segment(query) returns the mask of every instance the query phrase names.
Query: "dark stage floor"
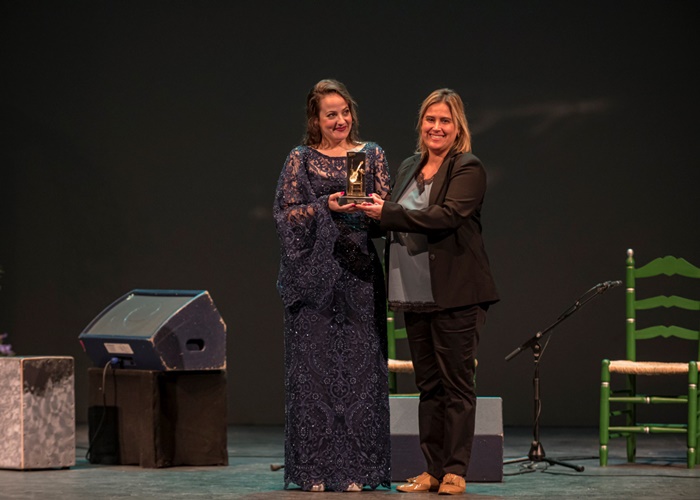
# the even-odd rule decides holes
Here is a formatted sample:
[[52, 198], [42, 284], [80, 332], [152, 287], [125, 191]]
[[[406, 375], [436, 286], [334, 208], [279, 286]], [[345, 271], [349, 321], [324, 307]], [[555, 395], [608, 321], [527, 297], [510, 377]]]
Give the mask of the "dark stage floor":
[[[140, 499], [267, 499], [338, 498], [339, 493], [304, 493], [297, 489], [283, 491], [283, 471], [270, 471], [270, 464], [282, 463], [283, 457], [283, 431], [281, 427], [233, 427], [228, 428], [229, 467], [178, 467], [163, 469], [146, 469], [135, 466], [90, 465], [84, 458], [87, 444], [87, 428], [78, 428], [77, 465], [66, 470], [30, 471], [0, 470], [0, 499], [36, 499], [59, 498], [79, 500], [135, 498]], [[540, 438], [548, 457], [585, 466], [583, 473], [556, 465], [545, 469], [542, 463], [537, 464], [537, 470], [523, 468], [521, 463], [504, 465], [504, 481], [499, 483], [469, 483], [464, 498], [483, 499], [519, 497], [577, 499], [584, 498], [700, 498], [700, 465], [692, 470], [686, 469], [684, 440], [682, 436], [640, 436], [638, 445], [639, 455], [637, 464], [625, 464], [622, 440], [612, 443], [610, 466], [602, 468], [597, 465], [597, 429], [546, 428], [541, 430]], [[505, 460], [526, 455], [530, 446], [531, 428], [505, 428]], [[394, 483], [391, 491], [384, 489], [344, 494], [366, 499], [377, 499], [392, 495], [412, 496], [396, 492]], [[423, 498], [437, 495], [418, 495]]]

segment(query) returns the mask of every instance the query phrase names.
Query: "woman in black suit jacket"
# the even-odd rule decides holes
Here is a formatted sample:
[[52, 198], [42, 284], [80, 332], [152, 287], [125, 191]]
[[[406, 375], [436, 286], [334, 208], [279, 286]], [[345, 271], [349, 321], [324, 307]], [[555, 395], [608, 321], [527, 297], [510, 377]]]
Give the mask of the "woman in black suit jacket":
[[421, 447], [427, 463], [427, 471], [396, 488], [405, 492], [438, 491], [443, 494], [456, 494], [464, 492], [474, 433], [476, 398], [474, 379], [474, 368], [480, 331], [485, 323], [486, 310], [498, 297], [481, 234], [481, 212], [486, 186], [486, 174], [480, 160], [471, 153], [471, 139], [462, 101], [457, 93], [449, 89], [438, 89], [427, 97], [420, 108], [418, 127], [418, 153], [401, 163], [390, 202], [373, 195], [373, 202], [359, 206], [369, 217], [379, 220], [381, 228], [388, 231], [388, 292], [390, 309], [403, 311], [417, 385], [420, 391], [419, 428]]

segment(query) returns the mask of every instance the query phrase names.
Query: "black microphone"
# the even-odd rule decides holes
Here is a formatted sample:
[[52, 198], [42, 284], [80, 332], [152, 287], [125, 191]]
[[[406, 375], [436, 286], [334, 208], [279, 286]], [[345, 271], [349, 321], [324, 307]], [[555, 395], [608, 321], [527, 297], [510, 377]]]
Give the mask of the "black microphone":
[[596, 285], [596, 289], [598, 293], [602, 293], [606, 291], [611, 288], [622, 285], [622, 281], [618, 280], [614, 281], [607, 281], [603, 283]]

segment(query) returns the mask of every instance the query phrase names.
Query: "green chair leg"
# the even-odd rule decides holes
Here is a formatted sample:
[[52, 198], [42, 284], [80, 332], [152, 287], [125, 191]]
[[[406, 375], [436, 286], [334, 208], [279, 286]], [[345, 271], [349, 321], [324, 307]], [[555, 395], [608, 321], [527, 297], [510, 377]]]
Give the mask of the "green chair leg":
[[[388, 359], [396, 359], [396, 349], [395, 328], [394, 317], [392, 312], [387, 309], [387, 341]], [[397, 391], [397, 375], [393, 372], [389, 372], [389, 392], [394, 395]]]
[[696, 361], [690, 361], [689, 366], [688, 416], [687, 442], [688, 450], [687, 462], [688, 468], [693, 468], [698, 461], [697, 447], [698, 441], [698, 370]]
[[600, 400], [599, 433], [599, 440], [600, 444], [599, 453], [600, 466], [606, 466], [608, 461], [609, 424], [610, 414], [610, 405], [609, 401], [610, 393], [610, 376], [609, 367], [610, 361], [606, 359], [602, 361], [601, 379]]
[[[626, 445], [627, 459], [628, 463], [634, 463], [636, 460], [636, 438], [637, 436], [635, 432], [629, 432], [626, 436]], [[635, 403], [628, 403], [626, 406], [626, 422], [628, 427], [632, 427], [636, 425], [637, 419], [637, 408]], [[636, 394], [636, 375], [628, 375], [628, 380], [627, 384], [630, 395]]]

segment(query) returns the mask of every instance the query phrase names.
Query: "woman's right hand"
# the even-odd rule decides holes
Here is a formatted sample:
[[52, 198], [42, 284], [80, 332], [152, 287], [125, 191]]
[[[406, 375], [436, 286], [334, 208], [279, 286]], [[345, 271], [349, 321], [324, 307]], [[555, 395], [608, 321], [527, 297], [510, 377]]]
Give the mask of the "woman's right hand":
[[365, 202], [357, 206], [359, 210], [365, 213], [365, 215], [373, 219], [377, 220], [381, 220], [381, 215], [384, 203], [384, 200], [380, 196], [375, 193], [371, 193], [370, 196], [372, 198], [372, 202]]
[[338, 204], [338, 199], [345, 194], [344, 191], [331, 194], [328, 199], [328, 206], [331, 211], [346, 213], [351, 213], [359, 211], [357, 207], [354, 203], [342, 205], [342, 206]]

